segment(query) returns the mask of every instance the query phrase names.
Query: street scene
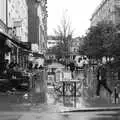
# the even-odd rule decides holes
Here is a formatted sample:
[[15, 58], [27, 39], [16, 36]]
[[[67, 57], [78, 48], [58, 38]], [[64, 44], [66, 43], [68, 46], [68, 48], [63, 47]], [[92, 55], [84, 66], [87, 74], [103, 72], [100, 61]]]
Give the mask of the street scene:
[[[83, 1], [55, 0], [0, 0], [0, 120], [77, 120], [120, 120], [120, 0], [99, 0]], [[86, 14], [85, 10], [86, 6], [88, 9]]]

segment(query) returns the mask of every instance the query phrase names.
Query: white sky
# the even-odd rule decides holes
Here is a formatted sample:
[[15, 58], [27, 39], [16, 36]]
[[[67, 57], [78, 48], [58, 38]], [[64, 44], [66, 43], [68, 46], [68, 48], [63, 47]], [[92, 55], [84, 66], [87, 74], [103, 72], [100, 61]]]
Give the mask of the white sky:
[[74, 35], [75, 37], [78, 36], [84, 35], [87, 29], [89, 28], [90, 24], [90, 19], [94, 11], [99, 4], [100, 4], [102, 0], [47, 0], [48, 12], [48, 35], [52, 35], [54, 34], [53, 29], [57, 28], [57, 25], [60, 25], [60, 22], [62, 18], [63, 14], [63, 13], [66, 9], [67, 13], [67, 14], [70, 18], [70, 22], [71, 20], [72, 26], [71, 24], [72, 28], [76, 31], [74, 31]]

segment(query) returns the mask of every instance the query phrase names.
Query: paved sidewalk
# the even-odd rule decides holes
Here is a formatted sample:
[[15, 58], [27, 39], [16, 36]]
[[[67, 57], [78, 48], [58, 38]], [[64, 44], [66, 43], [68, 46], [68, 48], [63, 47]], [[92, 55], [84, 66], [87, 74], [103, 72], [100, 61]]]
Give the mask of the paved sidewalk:
[[[118, 98], [118, 102], [116, 103], [115, 104], [115, 100], [114, 96], [110, 96], [109, 94], [105, 94], [107, 93], [103, 87], [101, 90], [101, 96], [99, 98], [95, 96], [95, 89], [92, 89], [88, 87], [88, 88], [83, 87], [82, 93], [83, 91], [81, 98], [83, 102], [84, 100], [84, 107], [75, 108], [74, 106], [74, 108], [70, 108], [66, 110], [60, 111], [63, 112], [85, 112], [100, 111], [120, 111], [120, 98]], [[79, 74], [75, 76], [78, 78], [79, 76]]]
[[[52, 105], [53, 103], [53, 105], [57, 105], [57, 109], [58, 108], [60, 109], [57, 111], [62, 112], [86, 112], [101, 111], [117, 111], [119, 110], [120, 112], [120, 103], [117, 104], [113, 103], [112, 103], [111, 99], [106, 99], [102, 97], [98, 98], [93, 96], [87, 96], [75, 97], [77, 98], [59, 96], [51, 94], [48, 98], [48, 102]], [[87, 90], [86, 91], [87, 93]]]
[[120, 111], [120, 102], [119, 104], [111, 103], [110, 102], [103, 100], [105, 99], [99, 98], [88, 99], [84, 98], [86, 99], [82, 98], [84, 99], [84, 103], [85, 107], [73, 108], [69, 108], [68, 110], [64, 110], [60, 112], [87, 112], [102, 111]]
[[111, 99], [107, 99], [100, 97], [99, 98], [91, 96], [86, 96], [88, 97], [84, 96], [81, 96], [81, 101], [80, 101], [82, 105], [79, 107], [70, 107], [66, 109], [61, 109], [61, 112], [88, 112], [103, 111], [120, 111], [120, 103], [116, 103], [116, 104], [112, 102], [112, 101]]

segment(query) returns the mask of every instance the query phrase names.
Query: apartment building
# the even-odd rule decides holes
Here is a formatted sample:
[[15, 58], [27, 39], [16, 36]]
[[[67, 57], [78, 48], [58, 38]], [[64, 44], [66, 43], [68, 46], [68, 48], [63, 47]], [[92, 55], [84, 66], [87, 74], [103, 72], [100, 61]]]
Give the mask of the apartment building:
[[[39, 53], [36, 55], [40, 56], [42, 56], [38, 54], [43, 52], [42, 57], [45, 52], [47, 47], [47, 15], [48, 17], [47, 10], [47, 0], [0, 0], [0, 47], [1, 49], [0, 54], [4, 45], [8, 44], [9, 48], [11, 46], [10, 50], [6, 57], [11, 61], [17, 62], [18, 63], [22, 66], [26, 65], [26, 63], [28, 60], [30, 50], [31, 50]], [[1, 60], [3, 58], [4, 60], [5, 52], [5, 51], [3, 51], [4, 53], [1, 55], [0, 56]], [[4, 47], [5, 49], [6, 50], [6, 47]], [[1, 32], [2, 30], [2, 34]]]
[[83, 43], [83, 42], [82, 38], [78, 37], [74, 38], [73, 38], [71, 43], [70, 52], [74, 54], [79, 54], [79, 51], [80, 47]]
[[119, 24], [120, 22], [120, 0], [103, 0], [99, 6], [97, 8], [93, 14], [90, 20], [91, 20], [91, 26], [94, 26], [99, 22], [104, 20], [111, 21], [115, 24]]
[[46, 3], [47, 5], [47, 0], [27, 0], [28, 8], [28, 32], [29, 30], [28, 35], [29, 42], [33, 43], [32, 44], [32, 48], [33, 50], [38, 51], [44, 53], [46, 49], [47, 43], [47, 10]]
[[26, 0], [8, 0], [7, 4], [8, 8], [8, 14], [7, 12], [8, 17], [7, 15], [8, 23], [8, 29], [10, 30], [14, 30], [12, 31], [16, 33], [14, 33], [18, 40], [22, 41], [23, 42], [28, 42], [28, 9], [27, 5]]

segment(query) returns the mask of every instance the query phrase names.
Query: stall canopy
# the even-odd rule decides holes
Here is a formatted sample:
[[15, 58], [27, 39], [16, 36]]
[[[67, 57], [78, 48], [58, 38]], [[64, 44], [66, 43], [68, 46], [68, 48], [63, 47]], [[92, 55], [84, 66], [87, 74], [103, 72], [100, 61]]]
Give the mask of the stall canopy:
[[53, 63], [49, 65], [48, 64], [48, 68], [57, 68], [55, 69], [60, 68], [58, 69], [62, 68], [65, 68], [65, 66], [59, 63]]

